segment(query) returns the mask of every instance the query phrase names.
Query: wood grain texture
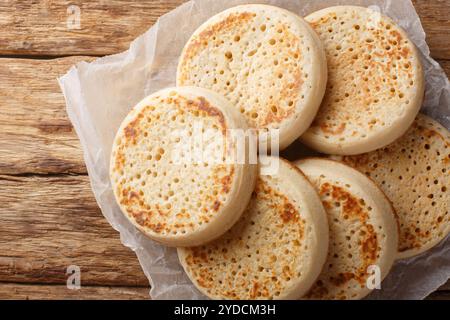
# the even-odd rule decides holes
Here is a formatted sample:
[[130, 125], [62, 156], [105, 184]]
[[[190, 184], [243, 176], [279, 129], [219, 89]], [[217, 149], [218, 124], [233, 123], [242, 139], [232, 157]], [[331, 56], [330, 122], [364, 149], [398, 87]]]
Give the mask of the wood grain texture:
[[148, 286], [148, 281], [142, 271], [134, 253], [120, 243], [119, 234], [110, 226], [102, 215], [92, 194], [87, 176], [71, 176], [60, 175], [43, 177], [33, 176], [28, 177], [0, 176], [0, 282], [65, 284], [67, 266], [76, 265], [81, 268], [82, 285]]
[[70, 58], [47, 60], [19, 59], [1, 59], [0, 68], [0, 174], [10, 174], [35, 173], [43, 174], [54, 173], [86, 173], [79, 141], [66, 114], [64, 98], [57, 82], [57, 77], [65, 73], [74, 64], [79, 61], [89, 59], [85, 57], [68, 57]]
[[[102, 215], [93, 197], [87, 176], [60, 175], [65, 172], [86, 173], [79, 143], [66, 115], [64, 101], [56, 82], [56, 76], [63, 74], [72, 64], [88, 58], [84, 57], [70, 57], [50, 60], [2, 59], [0, 66], [0, 91], [2, 111], [0, 116], [0, 199], [0, 281], [27, 283], [66, 283], [66, 267], [73, 264], [81, 266], [83, 282], [87, 285], [147, 286], [148, 282], [141, 270], [134, 254], [120, 243], [118, 233], [111, 228]], [[441, 61], [442, 66], [450, 73], [450, 61]]]
[[[103, 286], [131, 286], [148, 287], [148, 282], [142, 271], [134, 254], [120, 243], [118, 235], [105, 220], [95, 202], [86, 176], [24, 177], [0, 176], [0, 255], [0, 300], [4, 294], [8, 298], [8, 290], [2, 288], [4, 282], [11, 282], [12, 289], [17, 286], [17, 290], [9, 291], [14, 297], [21, 298], [25, 296], [36, 299], [49, 298], [57, 298], [61, 293], [57, 286], [46, 286], [44, 292], [35, 286], [24, 286], [18, 284], [51, 284], [64, 285], [67, 279], [66, 270], [69, 265], [78, 265], [81, 269], [81, 281], [83, 288], [94, 285]], [[441, 288], [442, 293], [433, 295], [432, 299], [442, 299], [449, 296], [450, 282]], [[97, 298], [88, 291], [81, 291], [72, 297]], [[110, 291], [111, 296], [116, 291]]]
[[[47, 60], [21, 59], [0, 59], [0, 107], [2, 111], [0, 115], [0, 174], [51, 174], [68, 173], [85, 174], [86, 170], [79, 141], [72, 127], [65, 110], [65, 103], [56, 80], [57, 77], [63, 74], [74, 64], [79, 61], [93, 59], [88, 57], [69, 57]], [[439, 61], [447, 74], [450, 75], [450, 61]]]
[[448, 282], [439, 288], [439, 291], [450, 291], [450, 279]]
[[445, 59], [450, 60], [450, 0], [412, 0], [418, 13], [427, 36], [426, 39], [431, 51], [431, 55], [436, 59]]
[[[39, 55], [50, 56], [73, 55], [105, 55], [119, 52], [128, 48], [130, 42], [153, 25], [159, 17], [183, 3], [183, 0], [152, 0], [148, 1], [114, 0], [83, 1], [79, 0], [37, 1], [5, 0], [0, 2], [0, 23], [4, 31], [0, 35], [0, 55]], [[71, 17], [72, 12], [68, 10], [71, 5], [79, 6], [80, 12], [80, 29], [67, 29], [67, 22]]]
[[[0, 299], [148, 299], [148, 282], [133, 252], [120, 243], [119, 236], [102, 215], [91, 192], [79, 142], [65, 112], [65, 105], [56, 78], [65, 73], [75, 62], [92, 59], [85, 55], [103, 55], [120, 52], [128, 48], [130, 42], [156, 22], [158, 17], [181, 4], [184, 0], [107, 0], [88, 1], [50, 0], [34, 1], [0, 0], [0, 56], [11, 55], [17, 57], [49, 58], [60, 56], [75, 56], [66, 58], [42, 60], [0, 58], [0, 283]], [[433, 57], [448, 60], [439, 62], [450, 75], [450, 0], [413, 0], [424, 26]], [[66, 268], [70, 265], [80, 265], [82, 289], [75, 291], [66, 289]], [[81, 10], [81, 30], [69, 30], [66, 25], [69, 5], [78, 5]], [[450, 282], [431, 295], [430, 299], [450, 299]]]
[[[4, 283], [0, 283], [0, 299], [13, 299], [32, 300], [36, 299], [55, 300], [78, 300], [82, 299], [99, 300], [142, 300], [149, 299], [149, 289], [138, 287], [117, 287], [95, 286], [82, 286], [80, 290], [69, 290], [66, 286], [60, 285], [47, 285]], [[427, 300], [450, 300], [450, 291], [439, 291], [430, 295]]]
[[50, 300], [76, 300], [80, 299], [103, 300], [107, 300], [111, 299], [116, 300], [138, 300], [149, 299], [149, 288], [131, 287], [118, 287], [96, 286], [83, 286], [78, 290], [71, 290], [62, 285], [44, 285], [22, 284], [16, 284], [0, 283], [0, 299], [16, 299], [29, 300], [33, 299]]
[[[0, 55], [27, 55], [54, 56], [77, 55], [105, 55], [119, 52], [127, 49], [132, 40], [144, 32], [156, 22], [157, 18], [185, 2], [185, 0], [147, 0], [141, 1], [125, 0], [83, 1], [79, 0], [37, 1], [5, 0], [0, 2], [0, 25], [3, 29], [0, 35]], [[450, 4], [449, 0], [414, 0], [415, 7], [419, 14], [427, 34], [433, 57], [441, 59], [450, 59], [450, 22], [449, 18]], [[67, 11], [70, 5], [76, 5], [80, 8], [81, 22], [79, 30], [67, 28], [67, 21], [70, 15]]]
[[426, 298], [426, 300], [450, 300], [450, 291], [436, 291]]

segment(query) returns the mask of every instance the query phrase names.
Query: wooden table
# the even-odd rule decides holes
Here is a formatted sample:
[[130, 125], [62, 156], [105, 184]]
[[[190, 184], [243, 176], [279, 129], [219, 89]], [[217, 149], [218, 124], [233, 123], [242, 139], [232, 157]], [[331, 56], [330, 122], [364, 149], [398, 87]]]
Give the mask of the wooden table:
[[[131, 41], [150, 27], [158, 17], [181, 4], [183, 0], [153, 0], [142, 1], [112, 0], [83, 1], [47, 0], [37, 1], [1, 0], [0, 5], [0, 256], [0, 298], [37, 299], [108, 299], [148, 299], [149, 285], [133, 252], [122, 245], [117, 234], [102, 216], [91, 191], [79, 142], [65, 112], [65, 103], [55, 78], [65, 73], [76, 62], [126, 50]], [[450, 75], [450, 0], [414, 0], [415, 5], [424, 25], [433, 57], [437, 60]], [[81, 290], [69, 290], [66, 286], [66, 268], [74, 264], [81, 268]], [[81, 29], [68, 29], [66, 25], [69, 5], [79, 5], [81, 16]], [[437, 299], [450, 298], [450, 283], [430, 297]]]

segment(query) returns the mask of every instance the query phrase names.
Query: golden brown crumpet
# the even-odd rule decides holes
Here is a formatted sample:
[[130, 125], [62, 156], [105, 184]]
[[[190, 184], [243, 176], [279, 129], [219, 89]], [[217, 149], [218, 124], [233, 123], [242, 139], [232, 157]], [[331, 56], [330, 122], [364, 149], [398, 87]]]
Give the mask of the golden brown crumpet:
[[[195, 133], [194, 124], [200, 124], [205, 131], [212, 130], [221, 135], [227, 153], [236, 152], [237, 145], [230, 140], [229, 129], [246, 129], [245, 120], [230, 104], [226, 99], [208, 90], [191, 87], [165, 89], [146, 98], [137, 105], [124, 120], [115, 139], [111, 158], [110, 177], [116, 199], [123, 213], [137, 228], [150, 238], [170, 246], [200, 245], [217, 237], [225, 232], [238, 220], [250, 198], [256, 180], [257, 166], [244, 163], [233, 162], [229, 164], [216, 161], [211, 162], [206, 157], [200, 161], [195, 161], [188, 158], [179, 162], [175, 156], [180, 148], [180, 135], [174, 133], [179, 132], [185, 136], [191, 136]], [[211, 145], [210, 141], [203, 141], [204, 146]]]
[[305, 18], [319, 35], [324, 45], [328, 62], [328, 84], [324, 99], [312, 126], [301, 138], [302, 142], [318, 151], [329, 154], [352, 155], [371, 151], [388, 145], [404, 134], [414, 120], [420, 108], [424, 93], [424, 75], [418, 51], [405, 32], [389, 18], [370, 9], [352, 6], [338, 6], [324, 9], [311, 14]]
[[369, 176], [377, 183], [390, 199], [397, 212], [400, 227], [399, 258], [407, 258], [421, 253], [431, 248], [447, 236], [450, 231], [450, 216], [449, 212], [450, 196], [450, 134], [442, 125], [420, 113], [413, 125], [403, 137], [387, 147], [373, 152], [357, 156], [346, 156], [339, 159]]
[[387, 275], [397, 255], [398, 237], [397, 223], [392, 206], [381, 190], [368, 178], [356, 170], [339, 162], [316, 158], [309, 158], [297, 162], [298, 166], [313, 184], [318, 192], [328, 216], [330, 231], [330, 244], [327, 260], [318, 280], [305, 298], [310, 299], [361, 299], [371, 292], [374, 271], [379, 270], [380, 281]]
[[285, 160], [281, 160], [279, 171], [276, 175], [259, 177], [249, 205], [239, 221], [222, 237], [206, 245], [190, 248], [178, 249], [179, 259], [189, 277], [200, 291], [207, 296], [214, 299], [298, 299], [310, 289], [319, 274], [327, 255], [328, 243], [328, 226], [325, 212], [318, 196], [313, 187], [300, 171]]
[[223, 95], [245, 116], [250, 126], [257, 129], [280, 129], [280, 149], [285, 148], [306, 131], [315, 117], [326, 87], [327, 74], [325, 53], [318, 37], [307, 23], [295, 14], [277, 7], [262, 5], [244, 5], [231, 8], [211, 18], [198, 29], [187, 43], [180, 58], [177, 76], [177, 85], [192, 85], [210, 89]]

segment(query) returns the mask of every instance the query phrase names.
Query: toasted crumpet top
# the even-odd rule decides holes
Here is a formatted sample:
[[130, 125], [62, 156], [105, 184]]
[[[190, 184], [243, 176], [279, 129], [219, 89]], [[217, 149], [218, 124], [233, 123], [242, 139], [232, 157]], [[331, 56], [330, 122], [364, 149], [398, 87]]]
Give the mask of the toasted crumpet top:
[[340, 159], [364, 173], [376, 181], [392, 202], [397, 212], [400, 226], [399, 257], [404, 258], [419, 254], [434, 246], [447, 236], [450, 231], [450, 216], [449, 212], [450, 194], [450, 133], [438, 123], [430, 118], [420, 114], [413, 125], [403, 137], [387, 147], [373, 152], [357, 156], [347, 156]]
[[[117, 134], [113, 147], [110, 172], [112, 186], [118, 203], [123, 212], [133, 224], [151, 238], [167, 245], [178, 246], [201, 244], [219, 236], [231, 227], [234, 222], [240, 217], [251, 194], [255, 182], [257, 165], [216, 162], [209, 163], [207, 158], [202, 162], [187, 158], [177, 158], [184, 137], [196, 135], [194, 125], [198, 122], [205, 131], [212, 130], [221, 135], [226, 146], [226, 152], [235, 152], [236, 144], [229, 142], [228, 129], [246, 128], [245, 121], [225, 99], [208, 90], [190, 87], [167, 89], [156, 93], [141, 101], [130, 113], [123, 122]], [[204, 146], [211, 145], [212, 141], [204, 141]]]
[[349, 6], [336, 6], [317, 11], [305, 18], [319, 35], [324, 44], [328, 62], [328, 84], [324, 99], [312, 126], [302, 138], [303, 142], [313, 148], [324, 153], [344, 155], [358, 154], [386, 146], [405, 133], [419, 111], [424, 96], [424, 76], [418, 51], [405, 32], [389, 18], [368, 8]]
[[239, 221], [222, 237], [204, 246], [178, 249], [179, 258], [189, 277], [201, 292], [213, 299], [293, 299], [301, 297], [313, 284], [320, 272], [326, 257], [328, 245], [328, 226], [325, 212], [314, 189], [300, 171], [286, 161], [281, 161], [278, 175], [259, 177], [249, 205]]
[[397, 225], [392, 207], [388, 200], [372, 181], [357, 171], [345, 165], [329, 160], [311, 158], [297, 162], [299, 168], [303, 171], [319, 193], [323, 204], [327, 212], [330, 229], [330, 243], [327, 261], [318, 280], [305, 298], [310, 299], [361, 299], [371, 292], [366, 283], [372, 284], [373, 266], [379, 268], [381, 280], [387, 275], [396, 257], [398, 241]]
[[325, 90], [327, 74], [325, 54], [319, 39], [312, 29], [303, 19], [288, 11], [275, 7], [263, 5], [242, 5], [227, 10], [213, 17], [202, 25], [193, 35], [186, 45], [180, 58], [177, 76], [177, 85], [193, 85], [210, 89], [222, 94], [232, 102], [241, 113], [245, 115], [250, 127], [260, 129], [280, 129], [280, 148], [286, 147], [302, 134], [309, 126], [316, 114]]

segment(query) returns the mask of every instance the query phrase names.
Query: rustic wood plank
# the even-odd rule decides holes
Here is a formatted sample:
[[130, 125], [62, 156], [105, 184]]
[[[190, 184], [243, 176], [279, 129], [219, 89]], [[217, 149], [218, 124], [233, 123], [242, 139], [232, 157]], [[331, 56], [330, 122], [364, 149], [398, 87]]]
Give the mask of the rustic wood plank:
[[[86, 170], [82, 156], [81, 147], [65, 111], [65, 103], [56, 80], [57, 76], [64, 74], [73, 64], [79, 61], [89, 59], [88, 57], [69, 57], [49, 60], [17, 59], [0, 59], [0, 107], [1, 111], [0, 116], [0, 174], [22, 174], [26, 173], [41, 174], [49, 174], [68, 173], [85, 174]], [[448, 74], [450, 74], [450, 61], [439, 61]]]
[[[60, 284], [66, 284], [66, 270], [69, 265], [78, 265], [82, 270], [82, 286], [99, 285], [138, 286], [148, 286], [147, 280], [142, 272], [135, 256], [119, 242], [118, 235], [106, 222], [95, 202], [86, 176], [24, 177], [0, 176], [0, 218], [2, 222], [0, 226], [0, 282]], [[448, 290], [450, 283], [440, 289]], [[434, 294], [432, 298], [443, 297]], [[17, 297], [24, 295], [19, 291]], [[0, 287], [0, 299], [2, 294]]]
[[427, 35], [426, 39], [431, 51], [431, 55], [436, 59], [450, 59], [450, 1], [446, 0], [412, 0], [420, 17], [422, 24]]
[[[134, 254], [119, 242], [118, 235], [107, 223], [101, 214], [92, 195], [87, 177], [66, 175], [58, 176], [28, 176], [35, 173], [85, 172], [79, 144], [64, 111], [64, 103], [55, 79], [57, 75], [64, 72], [74, 63], [86, 57], [73, 57], [52, 60], [2, 59], [0, 66], [0, 75], [5, 75], [0, 83], [0, 91], [2, 112], [0, 116], [0, 174], [28, 174], [24, 176], [0, 176], [0, 215], [2, 222], [0, 229], [0, 282], [45, 283], [65, 284], [66, 278], [66, 267], [74, 263], [82, 268], [82, 280], [87, 285], [147, 286], [148, 282], [142, 272]], [[450, 61], [441, 61], [442, 65], [450, 75]], [[15, 156], [17, 146], [22, 146], [20, 156]], [[450, 284], [446, 284], [441, 290], [448, 290]], [[432, 298], [446, 297], [434, 294]]]
[[[0, 35], [0, 55], [36, 55], [45, 56], [80, 55], [105, 55], [119, 52], [127, 49], [130, 42], [156, 22], [158, 17], [185, 2], [185, 0], [156, 0], [134, 1], [130, 0], [92, 1], [71, 0], [45, 1], [31, 1], [8, 0], [0, 2], [0, 21], [3, 31]], [[413, 0], [427, 34], [433, 57], [443, 59], [450, 59], [450, 3], [446, 0]], [[69, 16], [67, 11], [70, 5], [79, 5], [81, 16], [81, 29], [67, 29], [67, 20]]]
[[118, 233], [110, 226], [102, 215], [92, 194], [87, 176], [59, 176], [23, 177], [0, 176], [0, 282], [43, 283], [65, 284], [67, 267], [71, 265], [80, 266], [82, 284], [89, 285], [148, 286], [148, 282], [142, 271], [134, 253], [120, 243]]
[[149, 299], [149, 288], [133, 287], [116, 287], [94, 286], [83, 286], [78, 290], [71, 290], [62, 285], [44, 285], [22, 284], [0, 283], [0, 299], [11, 299], [30, 300], [34, 299], [57, 300], [76, 300], [80, 299], [99, 300], [107, 300], [111, 299], [118, 300], [138, 300]]
[[436, 291], [426, 298], [428, 300], [450, 300], [450, 291]]
[[[0, 282], [62, 284], [66, 282], [66, 270], [69, 265], [79, 265], [82, 273], [82, 285], [148, 286], [147, 280], [142, 272], [134, 254], [120, 243], [118, 235], [106, 222], [95, 202], [86, 176], [24, 177], [0, 176], [0, 246]], [[450, 283], [440, 289], [449, 290]]]
[[[74, 300], [78, 299], [107, 300], [111, 299], [118, 300], [140, 300], [149, 299], [148, 288], [136, 287], [115, 287], [93, 286], [82, 286], [80, 290], [69, 290], [66, 286], [60, 285], [36, 285], [30, 284], [0, 283], [0, 299], [20, 299], [24, 300], [41, 299], [51, 300], [53, 299]], [[431, 294], [427, 299], [430, 300], [450, 300], [450, 291], [442, 291]]]
[[448, 282], [441, 287], [440, 287], [438, 291], [449, 291], [450, 293], [450, 280], [448, 280]]
[[[75, 57], [41, 61], [2, 58], [0, 66], [0, 108], [0, 173], [19, 176], [0, 176], [0, 215], [2, 222], [0, 229], [0, 282], [13, 282], [0, 284], [0, 298], [63, 299], [148, 299], [148, 283], [133, 253], [121, 245], [117, 233], [107, 223], [101, 214], [91, 193], [87, 176], [34, 176], [30, 174], [86, 173], [78, 141], [64, 111], [64, 102], [55, 79], [75, 63], [87, 57]], [[72, 1], [52, 1], [30, 2], [6, 0], [0, 3], [0, 23], [4, 31], [0, 35], [0, 55], [36, 56], [85, 55], [105, 55], [125, 50], [133, 39], [153, 24], [160, 15], [181, 4], [184, 0], [156, 1], [94, 1], [90, 2]], [[415, 4], [424, 25], [433, 57], [450, 60], [450, 2], [445, 0], [414, 0]], [[67, 265], [80, 265], [82, 272], [82, 289], [78, 291], [68, 290], [65, 286]], [[71, 4], [80, 5], [82, 17], [80, 30], [66, 29], [67, 9]], [[431, 295], [429, 299], [450, 299], [450, 281], [437, 292]], [[441, 62], [449, 75], [450, 62]], [[104, 287], [104, 285], [123, 286], [119, 287]], [[127, 286], [141, 286], [132, 289]]]
[[[38, 1], [5, 0], [0, 2], [0, 23], [3, 27], [3, 31], [0, 35], [0, 54], [7, 55], [43, 55], [47, 56], [76, 55], [105, 55], [119, 52], [127, 49], [130, 42], [153, 25], [159, 17], [183, 3], [185, 0], [161, 0], [133, 1], [129, 0], [87, 1], [76, 0]], [[67, 20], [71, 18], [67, 8], [73, 4], [80, 8], [80, 29], [67, 29]]]
[[64, 73], [74, 64], [79, 61], [89, 59], [85, 57], [68, 57], [70, 58], [47, 60], [17, 59], [1, 59], [0, 64], [0, 127], [0, 174], [39, 173], [86, 173], [80, 145], [65, 111], [65, 103], [58, 84], [56, 78]]

